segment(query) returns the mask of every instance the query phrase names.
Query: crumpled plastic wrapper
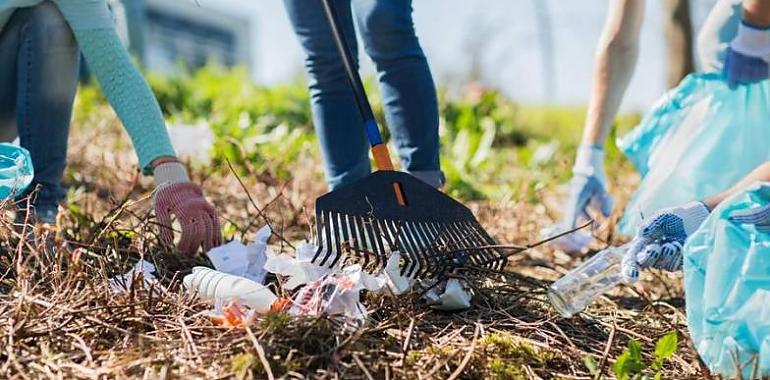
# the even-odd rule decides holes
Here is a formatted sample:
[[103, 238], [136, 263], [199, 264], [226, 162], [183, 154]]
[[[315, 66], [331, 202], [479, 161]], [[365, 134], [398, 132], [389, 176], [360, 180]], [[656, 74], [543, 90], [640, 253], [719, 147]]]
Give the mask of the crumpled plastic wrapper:
[[287, 281], [283, 284], [284, 288], [291, 290], [295, 289], [300, 286], [316, 280], [325, 275], [332, 273], [333, 269], [315, 264], [311, 262], [317, 248], [314, 244], [303, 243], [297, 248], [296, 257], [283, 253], [279, 254], [267, 253], [267, 259], [264, 265], [264, 269], [269, 272], [285, 276], [287, 277]]
[[267, 242], [272, 232], [269, 226], [263, 226], [257, 233], [254, 242], [244, 246], [240, 241], [235, 240], [221, 246], [211, 249], [207, 254], [214, 267], [218, 271], [243, 277], [251, 280], [260, 284], [264, 283], [267, 272], [265, 268], [265, 264], [267, 260]]
[[443, 311], [453, 311], [464, 310], [470, 308], [472, 296], [460, 280], [452, 278], [433, 287], [422, 296], [429, 303], [432, 308]]
[[383, 276], [372, 276], [364, 272], [360, 265], [353, 265], [345, 268], [340, 272], [324, 275], [310, 282], [301, 289], [294, 298], [293, 305], [289, 310], [289, 315], [304, 316], [316, 316], [326, 315], [342, 317], [343, 321], [352, 326], [361, 326], [365, 321], [368, 314], [366, 309], [360, 301], [360, 291], [367, 290], [376, 292], [383, 289], [386, 285], [386, 281]]
[[137, 276], [141, 276], [145, 285], [148, 286], [157, 281], [153, 273], [156, 269], [154, 265], [144, 260], [139, 260], [131, 270], [122, 275], [117, 276], [110, 279], [109, 283], [111, 291], [115, 293], [122, 293], [128, 291], [132, 286], [134, 280]]

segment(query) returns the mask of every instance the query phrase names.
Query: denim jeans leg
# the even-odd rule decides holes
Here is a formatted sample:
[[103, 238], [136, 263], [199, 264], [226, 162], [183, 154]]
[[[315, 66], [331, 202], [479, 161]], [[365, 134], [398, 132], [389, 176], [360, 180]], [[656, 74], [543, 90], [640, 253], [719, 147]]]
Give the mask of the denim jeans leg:
[[52, 2], [44, 2], [36, 6], [18, 9], [14, 14], [7, 27], [18, 28], [19, 44], [17, 59], [17, 91], [16, 102], [17, 124], [21, 145], [29, 150], [35, 172], [31, 190], [39, 185], [40, 189], [34, 201], [36, 220], [54, 224], [59, 202], [65, 197], [66, 193], [61, 183], [66, 163], [67, 147], [72, 108], [77, 85], [77, 76], [79, 68], [79, 51], [72, 32], [57, 7]]
[[18, 31], [5, 26], [0, 32], [0, 141], [5, 142], [11, 142], [18, 134], [16, 131], [16, 125], [17, 71], [17, 54], [13, 53], [18, 51], [19, 42]]
[[426, 57], [417, 38], [412, 18], [412, 0], [352, 0], [355, 13], [367, 54], [371, 57], [377, 69], [387, 124], [391, 131], [404, 169], [424, 181], [435, 187], [440, 187], [444, 181], [439, 162], [438, 109], [436, 89]]
[[[368, 153], [368, 145], [361, 118], [357, 111], [353, 94], [349, 86], [342, 61], [337, 49], [320, 1], [294, 0], [283, 0], [292, 25], [306, 56], [305, 63], [308, 75], [314, 123], [325, 162], [325, 169], [327, 181], [332, 189], [348, 184], [367, 175], [371, 171]], [[335, 0], [345, 36], [354, 56], [358, 54], [351, 11], [350, 0]]]

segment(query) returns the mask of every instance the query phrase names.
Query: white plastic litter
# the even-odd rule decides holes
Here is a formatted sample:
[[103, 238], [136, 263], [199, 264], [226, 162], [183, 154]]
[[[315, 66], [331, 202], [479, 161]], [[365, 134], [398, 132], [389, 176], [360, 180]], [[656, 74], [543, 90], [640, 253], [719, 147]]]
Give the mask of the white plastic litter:
[[410, 291], [415, 281], [413, 278], [408, 277], [401, 275], [401, 269], [399, 265], [401, 257], [400, 252], [396, 251], [391, 254], [391, 255], [384, 269], [384, 273], [387, 278], [387, 286], [394, 295], [400, 295]]
[[[360, 294], [361, 290], [367, 289], [367, 285], [375, 289], [372, 283], [366, 284], [364, 273], [359, 265], [353, 265], [338, 273], [323, 276], [307, 284], [296, 294], [293, 305], [289, 310], [289, 315], [302, 316], [316, 316], [327, 315], [340, 318], [350, 326], [359, 326], [364, 323], [368, 314], [366, 309], [360, 301]], [[379, 288], [384, 287], [385, 281], [378, 283]]]
[[246, 278], [260, 284], [264, 283], [267, 271], [264, 267], [267, 260], [267, 242], [271, 234], [271, 230], [268, 226], [264, 226], [258, 231], [254, 242], [246, 246], [239, 241], [234, 241], [212, 249], [207, 254], [213, 265], [216, 270], [222, 272]]
[[442, 284], [435, 286], [426, 293], [423, 298], [427, 300], [432, 308], [444, 311], [453, 311], [462, 310], [470, 308], [472, 295], [459, 280], [454, 278], [448, 280]]
[[296, 257], [293, 257], [287, 254], [277, 254], [267, 253], [267, 260], [264, 265], [264, 269], [272, 273], [279, 274], [287, 277], [287, 281], [282, 285], [287, 289], [295, 289], [301, 285], [307, 284], [320, 278], [325, 275], [332, 273], [332, 269], [312, 263], [311, 260], [315, 254], [317, 247], [307, 243], [303, 243], [297, 248]]
[[234, 300], [260, 313], [267, 313], [277, 298], [268, 288], [258, 283], [243, 277], [221, 272], [205, 267], [195, 267], [190, 275], [184, 276], [183, 283], [188, 290], [198, 293], [201, 299], [213, 302], [217, 310], [221, 310], [227, 303]]
[[109, 284], [113, 293], [122, 293], [131, 288], [134, 280], [137, 276], [141, 276], [146, 286], [151, 284], [156, 281], [157, 281], [155, 277], [152, 273], [156, 271], [154, 265], [144, 260], [141, 260], [136, 263], [132, 269], [124, 274], [114, 277], [109, 280]]

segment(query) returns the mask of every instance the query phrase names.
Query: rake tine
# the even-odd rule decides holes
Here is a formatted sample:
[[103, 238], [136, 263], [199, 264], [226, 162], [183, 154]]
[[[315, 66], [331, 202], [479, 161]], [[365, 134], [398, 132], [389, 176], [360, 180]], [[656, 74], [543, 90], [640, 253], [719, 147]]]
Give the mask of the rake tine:
[[369, 263], [370, 258], [368, 253], [370, 246], [367, 239], [363, 224], [365, 218], [361, 217], [359, 218], [353, 218], [353, 223], [356, 227], [358, 232], [358, 237], [359, 237], [358, 241], [362, 248], [363, 260], [364, 262], [362, 267], [367, 268]]
[[[475, 223], [467, 223], [464, 227], [465, 230], [470, 232], [472, 235], [476, 236], [476, 240], [481, 242], [481, 244], [475, 247], [482, 247], [491, 245], [490, 242], [491, 239], [484, 233], [480, 231], [477, 227]], [[478, 265], [483, 266], [487, 266], [487, 262], [495, 259], [494, 251], [489, 249], [484, 249], [473, 252], [472, 250], [471, 255], [475, 258], [474, 262]]]
[[406, 259], [404, 265], [401, 269], [400, 275], [404, 276], [406, 272], [408, 267], [412, 267], [417, 259], [415, 258], [413, 249], [409, 243], [404, 235], [403, 222], [390, 221], [391, 224], [398, 233], [396, 235], [396, 240], [398, 243], [399, 251], [405, 254], [401, 256]]
[[330, 217], [332, 216], [330, 212], [322, 215], [324, 222], [324, 234], [326, 239], [323, 242], [324, 248], [325, 250], [324, 255], [321, 261], [320, 266], [324, 266], [326, 262], [332, 254], [334, 254], [332, 245], [334, 244], [332, 238], [331, 229], [332, 229]]
[[[502, 255], [499, 250], [492, 248], [488, 250], [492, 252], [488, 259], [491, 262], [488, 264], [483, 264], [495, 270], [500, 270], [504, 268], [507, 262], [507, 256]], [[473, 223], [473, 226], [478, 233], [486, 237], [487, 245], [492, 246], [496, 244], [492, 238], [488, 235], [481, 225], [477, 223]]]
[[382, 257], [380, 247], [380, 240], [377, 234], [375, 234], [373, 226], [370, 220], [362, 216], [362, 224], [367, 235], [370, 247], [370, 252], [374, 254], [376, 269], [384, 268], [385, 262], [381, 260]]
[[409, 259], [408, 265], [404, 265], [401, 271], [401, 275], [404, 276], [411, 277], [411, 274], [416, 265], [418, 265], [419, 260], [419, 256], [417, 255], [416, 250], [409, 238], [405, 222], [401, 221], [398, 222], [399, 228], [399, 237], [400, 245], [403, 249]]
[[370, 229], [371, 236], [375, 239], [376, 248], [375, 252], [377, 253], [378, 259], [380, 263], [381, 268], [385, 267], [387, 262], [386, 251], [383, 244], [383, 237], [379, 227], [379, 223], [375, 220], [369, 220], [368, 225]]
[[440, 235], [433, 223], [429, 222], [427, 223], [420, 223], [420, 229], [418, 230], [421, 234], [423, 239], [428, 243], [429, 250], [426, 253], [426, 259], [429, 261], [425, 272], [425, 276], [432, 277], [432, 273], [439, 269], [440, 263], [440, 248], [442, 243], [439, 236]]
[[444, 230], [450, 238], [450, 243], [448, 248], [452, 250], [461, 250], [468, 246], [469, 236], [463, 236], [463, 234], [454, 229], [454, 223], [450, 223], [445, 225], [445, 229]]
[[422, 223], [418, 223], [416, 226], [417, 236], [423, 241], [426, 248], [426, 253], [424, 257], [425, 263], [423, 270], [418, 275], [427, 273], [436, 267], [435, 253], [435, 249], [433, 245], [433, 241], [426, 235], [425, 230], [426, 226]]
[[405, 226], [404, 231], [408, 241], [414, 249], [414, 255], [416, 259], [408, 271], [407, 276], [411, 278], [414, 273], [415, 276], [419, 274], [424, 265], [423, 252], [423, 248], [419, 241], [414, 234], [414, 228], [415, 228], [413, 223], [405, 222]]
[[405, 267], [411, 263], [411, 259], [408, 255], [410, 254], [404, 248], [399, 236], [398, 227], [396, 226], [394, 221], [388, 220], [383, 220], [382, 222], [391, 237], [391, 251], [399, 251], [404, 261], [401, 274], [403, 275], [403, 271]]
[[327, 244], [324, 240], [322, 236], [324, 230], [328, 230], [328, 228], [324, 229], [323, 227], [325, 222], [324, 221], [323, 213], [316, 213], [316, 233], [318, 244], [316, 252], [311, 261], [311, 262], [316, 263], [317, 260], [322, 251], [326, 249], [328, 253], [328, 248], [326, 248]]
[[477, 265], [481, 262], [482, 258], [478, 255], [484, 251], [482, 250], [472, 250], [468, 248], [481, 247], [486, 245], [482, 237], [478, 236], [473, 230], [468, 228], [468, 226], [456, 222], [453, 226], [458, 232], [462, 236], [467, 236], [468, 240], [470, 244], [466, 245], [464, 254], [472, 264]]
[[343, 243], [353, 249], [353, 250], [357, 255], [359, 252], [358, 246], [356, 244], [356, 240], [352, 229], [349, 229], [349, 225], [350, 219], [348, 215], [340, 215], [340, 225], [341, 223], [340, 231], [338, 231], [338, 237], [341, 231], [342, 239]]
[[390, 250], [392, 252], [397, 250], [397, 244], [393, 236], [389, 231], [387, 221], [383, 220], [374, 220], [375, 224], [381, 232], [383, 240], [384, 239]]
[[[339, 215], [334, 214], [331, 218], [333, 231], [338, 232], [334, 234], [335, 241], [335, 245], [336, 249], [333, 261], [328, 267], [333, 268], [338, 262], [341, 258], [342, 254], [340, 237], [339, 232], [340, 226]], [[324, 265], [323, 261], [320, 265]]]
[[460, 243], [466, 243], [467, 237], [460, 236], [454, 228], [453, 224], [449, 224], [445, 226], [445, 230], [451, 238], [451, 243], [449, 247], [453, 250], [459, 251], [455, 255], [451, 255], [447, 258], [450, 260], [452, 266], [456, 266], [461, 261], [464, 263], [467, 259], [467, 254], [464, 249], [468, 245]]

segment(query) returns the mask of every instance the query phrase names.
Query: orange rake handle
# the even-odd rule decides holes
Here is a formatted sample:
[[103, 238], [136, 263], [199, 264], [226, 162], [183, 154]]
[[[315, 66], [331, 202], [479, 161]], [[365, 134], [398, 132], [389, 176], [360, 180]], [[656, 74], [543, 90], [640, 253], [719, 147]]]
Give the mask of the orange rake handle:
[[394, 171], [395, 169], [391, 159], [387, 145], [382, 143], [371, 146], [371, 150], [377, 169], [381, 171]]

